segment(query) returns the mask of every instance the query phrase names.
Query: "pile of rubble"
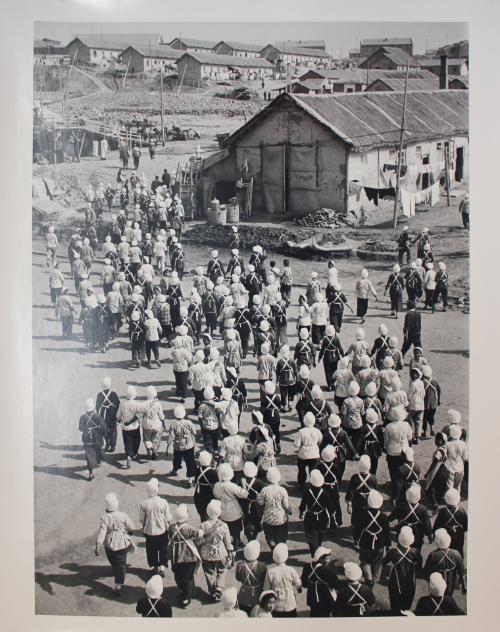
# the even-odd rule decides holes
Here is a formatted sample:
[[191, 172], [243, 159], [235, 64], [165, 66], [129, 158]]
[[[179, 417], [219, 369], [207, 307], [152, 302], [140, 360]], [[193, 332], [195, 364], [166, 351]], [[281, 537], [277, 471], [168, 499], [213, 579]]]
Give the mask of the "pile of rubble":
[[329, 229], [344, 227], [351, 224], [350, 223], [341, 212], [330, 209], [323, 208], [312, 212], [296, 220], [296, 224], [300, 226], [318, 228], [331, 228]]
[[365, 251], [383, 253], [393, 253], [397, 251], [398, 246], [396, 240], [385, 240], [371, 239], [373, 240], [368, 240], [362, 243], [361, 249]]
[[[75, 117], [102, 122], [111, 123], [119, 119], [129, 120], [135, 118], [160, 116], [160, 96], [156, 91], [144, 92], [124, 92], [100, 95], [97, 107], [95, 97], [90, 97], [67, 103], [67, 110], [70, 115]], [[178, 95], [166, 93], [164, 97], [164, 105], [166, 114], [206, 115], [213, 114], [225, 117], [242, 116], [252, 116], [263, 108], [256, 102], [215, 97], [208, 95]]]
[[[267, 252], [290, 252], [286, 242], [300, 242], [313, 236], [317, 232], [304, 229], [291, 230], [277, 226], [261, 226], [248, 224], [239, 224], [239, 232], [242, 249], [249, 250], [256, 244], [261, 245]], [[231, 226], [217, 226], [199, 225], [186, 232], [184, 238], [194, 243], [216, 246], [229, 243], [232, 232]], [[328, 240], [331, 244], [337, 245], [345, 241], [344, 235], [322, 233], [321, 237]]]

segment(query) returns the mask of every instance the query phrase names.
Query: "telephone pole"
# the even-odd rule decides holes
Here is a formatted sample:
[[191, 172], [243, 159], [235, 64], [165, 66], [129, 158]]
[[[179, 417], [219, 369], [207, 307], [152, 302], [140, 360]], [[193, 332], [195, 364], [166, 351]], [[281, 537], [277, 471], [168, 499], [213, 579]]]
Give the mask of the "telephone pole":
[[161, 122], [162, 144], [162, 146], [165, 146], [165, 137], [164, 120], [164, 116], [163, 93], [163, 65], [160, 69], [160, 104], [161, 112], [160, 110]]
[[405, 86], [403, 104], [402, 120], [401, 124], [399, 148], [397, 172], [397, 179], [395, 197], [393, 216], [393, 227], [397, 228], [398, 206], [398, 202], [400, 191], [401, 160], [404, 137], [404, 130], [406, 110], [409, 69], [409, 58], [408, 60], [406, 69]]

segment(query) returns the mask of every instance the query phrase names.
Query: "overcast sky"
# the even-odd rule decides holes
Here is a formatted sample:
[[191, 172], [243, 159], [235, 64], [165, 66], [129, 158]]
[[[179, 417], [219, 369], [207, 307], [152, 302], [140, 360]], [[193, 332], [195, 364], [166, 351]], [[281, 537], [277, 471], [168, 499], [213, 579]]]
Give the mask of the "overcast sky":
[[60, 40], [65, 46], [76, 33], [92, 33], [96, 34], [144, 32], [161, 32], [166, 43], [181, 33], [186, 37], [219, 41], [223, 39], [240, 42], [265, 44], [287, 39], [324, 39], [328, 51], [335, 56], [346, 55], [348, 50], [359, 46], [359, 40], [365, 38], [388, 37], [412, 37], [414, 45], [414, 53], [423, 53], [428, 48], [434, 48], [468, 38], [468, 28], [466, 23], [456, 22], [261, 22], [197, 22], [147, 23], [119, 22], [90, 23], [86, 22], [36, 22], [34, 26], [34, 35], [36, 39], [45, 37]]

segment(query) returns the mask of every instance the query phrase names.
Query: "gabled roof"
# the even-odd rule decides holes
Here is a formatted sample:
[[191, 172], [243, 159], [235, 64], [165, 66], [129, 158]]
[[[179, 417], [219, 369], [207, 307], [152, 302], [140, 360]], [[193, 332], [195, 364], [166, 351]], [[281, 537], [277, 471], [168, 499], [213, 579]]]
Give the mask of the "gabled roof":
[[167, 42], [170, 47], [172, 43], [176, 41], [180, 41], [189, 47], [200, 48], [206, 48], [211, 50], [218, 42], [214, 41], [188, 38], [183, 37], [179, 38], [175, 37], [171, 42]]
[[461, 83], [465, 88], [469, 88], [469, 77], [462, 76], [458, 76], [454, 77], [453, 76], [449, 78], [449, 85], [450, 85], [455, 82]]
[[[305, 77], [308, 73], [313, 73], [328, 79], [331, 83], [356, 83], [363, 84], [370, 83], [376, 79], [383, 78], [404, 79], [406, 74], [406, 70], [372, 69], [363, 69], [355, 68], [346, 70], [340, 69], [310, 69], [299, 78]], [[421, 70], [409, 67], [409, 77], [416, 79], [435, 79], [435, 75], [429, 70]]]
[[246, 52], [255, 52], [259, 53], [264, 47], [260, 44], [251, 44], [232, 41], [222, 40], [213, 47], [214, 49], [218, 48], [221, 44], [225, 44], [234, 50], [238, 50]]
[[360, 46], [365, 45], [370, 46], [374, 46], [374, 45], [382, 47], [388, 46], [409, 45], [413, 44], [412, 38], [380, 38], [368, 39], [370, 38], [360, 40]]
[[[419, 66], [424, 67], [433, 67], [440, 66], [440, 60], [439, 56], [434, 58], [419, 58], [417, 62]], [[447, 62], [448, 66], [453, 65], [461, 65], [466, 63], [466, 60], [463, 58], [448, 58]]]
[[[366, 89], [368, 91], [376, 89], [380, 91], [388, 90], [391, 91], [404, 91], [405, 87], [405, 78], [382, 78], [384, 77], [376, 79], [369, 84]], [[408, 77], [408, 91], [422, 91], [439, 89], [439, 78], [433, 74], [433, 78], [421, 79]]]
[[388, 58], [397, 66], [406, 66], [406, 65], [410, 59], [410, 64], [415, 65], [414, 59], [410, 57], [407, 52], [399, 48], [384, 46], [375, 51], [360, 64], [360, 67], [369, 66], [372, 60], [382, 55]]
[[186, 51], [175, 49], [165, 45], [147, 46], [141, 46], [134, 45], [127, 47], [122, 53], [123, 56], [129, 49], [133, 49], [145, 57], [156, 58], [173, 59], [178, 60]]
[[[290, 45], [286, 42], [279, 42], [269, 45], [277, 49], [280, 53], [287, 54], [291, 54], [299, 56], [304, 56], [308, 55], [316, 57], [330, 58], [330, 55], [326, 52], [322, 50], [308, 48]], [[267, 47], [266, 45], [262, 50]]]
[[291, 46], [303, 48], [320, 48], [325, 49], [325, 40], [285, 40], [285, 44]]
[[[272, 113], [290, 104], [300, 109], [355, 151], [365, 151], [379, 147], [393, 147], [398, 145], [399, 141], [404, 95], [402, 92], [359, 92], [316, 96], [283, 93], [227, 138], [223, 146], [228, 147], [250, 130], [258, 126], [259, 122]], [[415, 142], [458, 135], [467, 135], [469, 126], [468, 119], [468, 90], [434, 90], [423, 92], [411, 92], [407, 97], [405, 132], [405, 142]]]
[[185, 56], [190, 56], [203, 64], [224, 66], [237, 67], [264, 68], [272, 69], [273, 65], [267, 60], [260, 57], [244, 57], [229, 55], [221, 55], [213, 53], [197, 52], [183, 51], [183, 54], [180, 59]]
[[162, 35], [159, 33], [124, 33], [120, 34], [76, 34], [71, 41], [77, 38], [79, 39], [90, 48], [96, 48], [114, 50], [122, 50], [130, 45], [158, 45], [162, 40]]

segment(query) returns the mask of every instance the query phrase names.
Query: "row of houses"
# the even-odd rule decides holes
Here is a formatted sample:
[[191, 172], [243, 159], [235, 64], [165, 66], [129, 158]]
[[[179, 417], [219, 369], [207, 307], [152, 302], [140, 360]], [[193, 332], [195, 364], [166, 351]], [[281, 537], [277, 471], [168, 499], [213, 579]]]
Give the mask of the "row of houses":
[[[219, 199], [234, 195], [235, 184], [243, 175], [254, 180], [252, 212], [267, 215], [298, 216], [321, 207], [334, 208], [346, 212], [394, 203], [394, 176], [398, 162], [400, 130], [404, 96], [402, 92], [364, 92], [350, 94], [306, 95], [283, 93], [226, 139], [221, 151], [205, 159], [203, 165], [203, 190], [205, 197], [214, 191]], [[436, 90], [409, 92], [407, 99], [403, 152], [401, 158], [405, 173], [401, 187], [415, 192], [424, 190], [442, 177], [444, 165], [448, 164], [448, 174], [452, 182], [459, 182], [468, 177], [468, 90]]]
[[[296, 80], [274, 89], [277, 93], [286, 92], [298, 94], [324, 94], [342, 92], [383, 91], [404, 91], [406, 70], [378, 69], [361, 69], [357, 68], [344, 70], [338, 69], [311, 69], [307, 71]], [[440, 85], [440, 77], [426, 69], [409, 68], [408, 79], [408, 91], [438, 89]], [[452, 89], [467, 89], [469, 85], [468, 76], [461, 76], [449, 75], [443, 81], [443, 86]], [[439, 71], [446, 70], [440, 66]]]
[[263, 59], [275, 65], [309, 65], [326, 64], [332, 59], [325, 49], [325, 44], [323, 40], [299, 41], [286, 41], [264, 45], [222, 40], [218, 42], [188, 38], [175, 38], [166, 44], [160, 33], [146, 33], [142, 34], [97, 35], [80, 34], [75, 36], [64, 49], [66, 54], [79, 63], [86, 63], [106, 68], [114, 61], [122, 58], [125, 51], [133, 47], [135, 56], [134, 61], [142, 73], [158, 65], [162, 59], [173, 63], [185, 53], [232, 56], [244, 59]]

